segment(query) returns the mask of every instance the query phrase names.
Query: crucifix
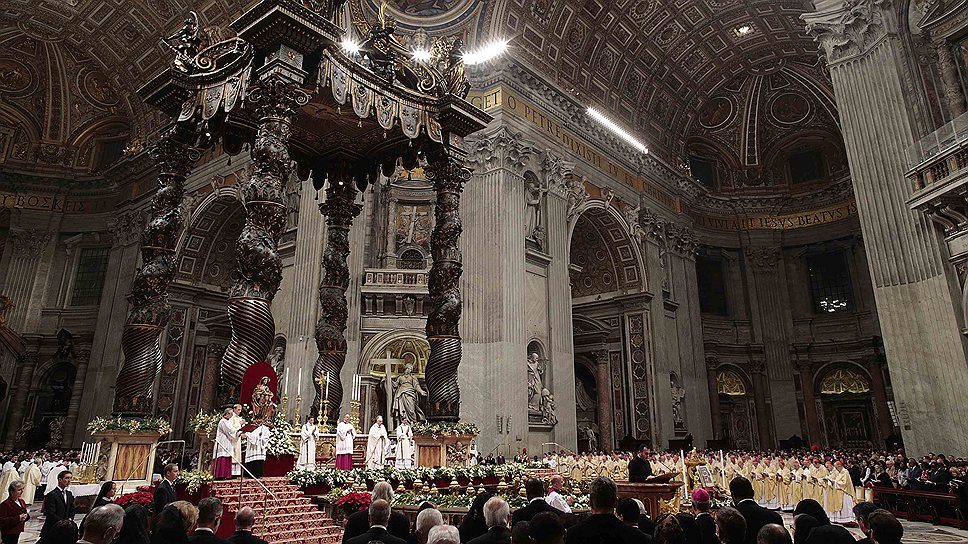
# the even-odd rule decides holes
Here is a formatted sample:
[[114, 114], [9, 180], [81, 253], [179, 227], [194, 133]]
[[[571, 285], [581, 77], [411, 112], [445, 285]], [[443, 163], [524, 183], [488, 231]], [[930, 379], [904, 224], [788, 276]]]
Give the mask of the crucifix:
[[370, 363], [376, 367], [382, 364], [385, 369], [385, 381], [384, 385], [386, 394], [386, 413], [384, 416], [385, 425], [387, 429], [395, 429], [395, 424], [393, 417], [392, 409], [393, 401], [393, 385], [392, 380], [393, 366], [403, 364], [405, 360], [393, 358], [390, 350], [388, 349], [385, 354], [385, 358], [381, 359], [372, 359]]
[[413, 244], [414, 235], [418, 220], [423, 217], [427, 217], [428, 213], [424, 211], [417, 211], [417, 206], [415, 205], [405, 206], [401, 216], [407, 223], [407, 234], [404, 243], [409, 244]]

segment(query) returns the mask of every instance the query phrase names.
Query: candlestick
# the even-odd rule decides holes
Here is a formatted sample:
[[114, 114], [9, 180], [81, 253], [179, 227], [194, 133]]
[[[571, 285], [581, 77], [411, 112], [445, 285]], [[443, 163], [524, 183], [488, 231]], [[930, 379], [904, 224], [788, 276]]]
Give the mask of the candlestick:
[[295, 416], [293, 428], [294, 432], [299, 432], [301, 425], [301, 396], [297, 394], [295, 404]]

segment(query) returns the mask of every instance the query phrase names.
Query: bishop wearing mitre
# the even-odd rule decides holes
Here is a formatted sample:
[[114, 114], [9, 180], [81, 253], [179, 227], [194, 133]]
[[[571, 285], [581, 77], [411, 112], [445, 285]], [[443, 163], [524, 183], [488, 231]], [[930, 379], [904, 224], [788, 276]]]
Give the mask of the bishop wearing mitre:
[[351, 423], [349, 414], [346, 414], [341, 422], [337, 425], [336, 432], [336, 469], [341, 470], [352, 470], [353, 466], [353, 452], [354, 446], [353, 442], [356, 435], [355, 429]]
[[371, 427], [368, 436], [365, 458], [366, 466], [369, 469], [383, 468], [385, 461], [385, 454], [389, 441], [387, 431], [384, 425], [382, 416], [377, 416], [375, 423]]

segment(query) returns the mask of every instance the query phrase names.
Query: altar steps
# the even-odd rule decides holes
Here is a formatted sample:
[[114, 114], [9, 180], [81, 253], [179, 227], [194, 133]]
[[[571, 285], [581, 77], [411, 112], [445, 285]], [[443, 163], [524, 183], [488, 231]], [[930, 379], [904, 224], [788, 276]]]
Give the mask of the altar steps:
[[318, 509], [316, 505], [284, 476], [259, 480], [276, 496], [268, 495], [256, 481], [238, 479], [213, 482], [210, 486], [210, 493], [221, 500], [225, 509], [219, 533], [223, 538], [233, 532], [235, 514], [243, 507], [250, 506], [256, 511], [257, 515], [253, 534], [272, 544], [338, 544], [342, 538], [343, 528]]

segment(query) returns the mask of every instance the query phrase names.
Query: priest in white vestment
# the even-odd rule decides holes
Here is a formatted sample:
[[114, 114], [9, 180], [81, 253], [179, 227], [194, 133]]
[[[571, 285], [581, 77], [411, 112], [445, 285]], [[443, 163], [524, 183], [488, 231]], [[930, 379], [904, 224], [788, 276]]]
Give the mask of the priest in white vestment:
[[[233, 452], [234, 458], [232, 464], [232, 476], [241, 476], [241, 467], [239, 463], [243, 463], [242, 446], [242, 440], [236, 440]], [[229, 420], [237, 432], [241, 432], [246, 423], [241, 417], [242, 407], [240, 404], [235, 404], [233, 408], [234, 416]]]
[[37, 489], [40, 484], [41, 480], [40, 460], [38, 459], [33, 462], [29, 463], [25, 470], [23, 477], [24, 485], [24, 491], [22, 497], [26, 504], [32, 504], [34, 501]]
[[67, 464], [63, 461], [58, 461], [50, 470], [47, 477], [44, 495], [45, 495], [58, 488], [57, 481], [60, 473], [67, 470]]
[[397, 439], [395, 466], [399, 469], [408, 469], [413, 467], [414, 447], [413, 433], [408, 419], [404, 418], [400, 424], [396, 429], [396, 441]]
[[385, 460], [385, 453], [387, 449], [389, 440], [386, 428], [383, 424], [382, 416], [377, 416], [376, 421], [371, 427], [368, 436], [365, 459], [367, 469], [383, 468]]
[[347, 414], [337, 426], [336, 431], [336, 461], [335, 468], [339, 470], [352, 470], [353, 466], [353, 458], [354, 439], [356, 435], [356, 431], [350, 421], [350, 416]]
[[300, 431], [300, 448], [296, 466], [298, 469], [315, 470], [316, 452], [316, 442], [319, 437], [319, 431], [314, 417], [309, 416]]
[[216, 480], [230, 479], [233, 474], [232, 466], [234, 461], [232, 457], [239, 442], [240, 429], [235, 426], [231, 421], [232, 417], [236, 414], [232, 408], [227, 408], [223, 413], [222, 419], [220, 419], [217, 429], [213, 454], [213, 474]]
[[252, 476], [256, 478], [261, 478], [264, 473], [264, 467], [266, 456], [266, 449], [268, 444], [270, 433], [269, 429], [265, 424], [261, 424], [255, 429], [247, 434], [247, 442], [245, 454], [245, 467]]

